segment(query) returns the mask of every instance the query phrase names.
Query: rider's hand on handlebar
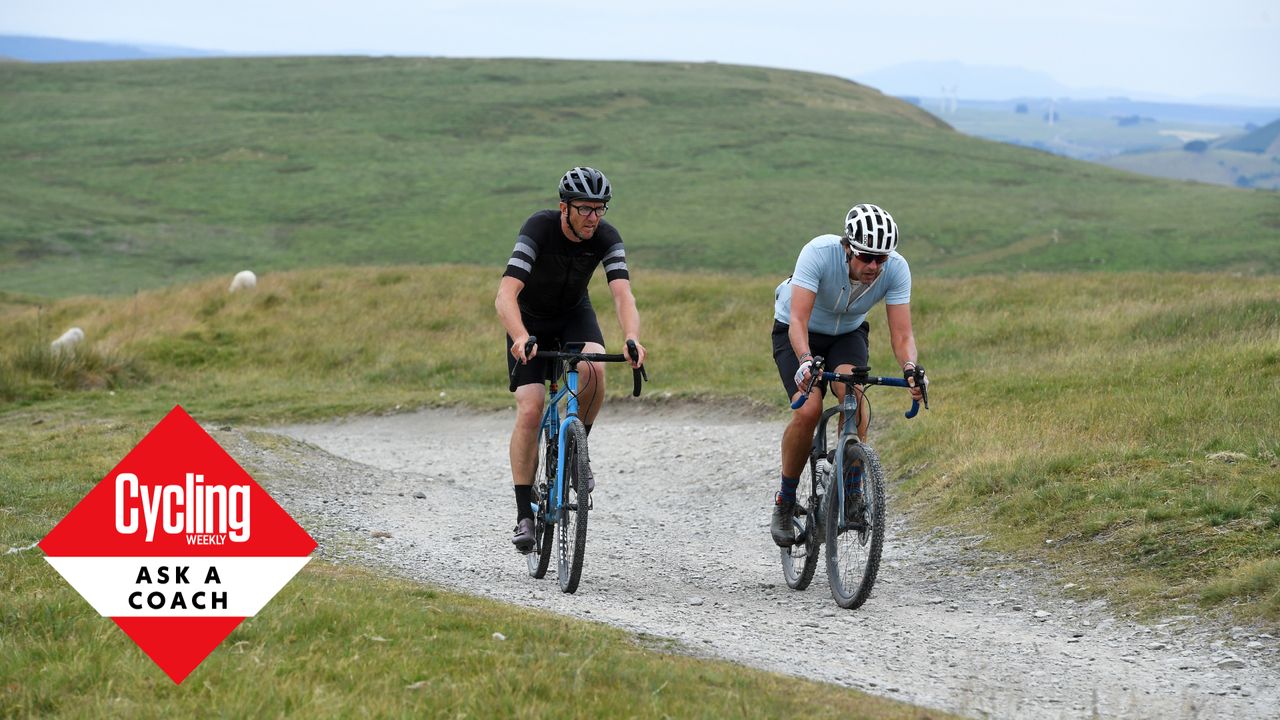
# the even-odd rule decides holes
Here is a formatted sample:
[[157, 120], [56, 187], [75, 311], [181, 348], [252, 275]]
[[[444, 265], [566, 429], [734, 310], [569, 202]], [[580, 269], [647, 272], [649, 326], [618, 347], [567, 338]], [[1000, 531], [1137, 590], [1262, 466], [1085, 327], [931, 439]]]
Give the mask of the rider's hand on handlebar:
[[[643, 345], [635, 338], [629, 338], [624, 342], [623, 353], [624, 357], [626, 357], [632, 368], [638, 368], [643, 365], [647, 356], [647, 352]], [[629, 343], [634, 343], [637, 351], [637, 357], [632, 357], [629, 348]]]
[[[530, 337], [527, 333], [514, 339], [510, 351], [513, 357], [521, 364], [525, 364], [537, 354], [537, 350], [536, 339]], [[525, 345], [531, 340], [534, 340], [534, 344], [530, 347], [531, 352], [526, 355]]]
[[794, 377], [797, 387], [802, 389], [806, 388], [810, 377], [813, 365], [813, 360], [811, 356], [806, 356], [799, 366]]
[[908, 384], [913, 400], [918, 401], [922, 400], [924, 391], [929, 383], [927, 376], [923, 367], [914, 363], [908, 362], [904, 368], [903, 375]]

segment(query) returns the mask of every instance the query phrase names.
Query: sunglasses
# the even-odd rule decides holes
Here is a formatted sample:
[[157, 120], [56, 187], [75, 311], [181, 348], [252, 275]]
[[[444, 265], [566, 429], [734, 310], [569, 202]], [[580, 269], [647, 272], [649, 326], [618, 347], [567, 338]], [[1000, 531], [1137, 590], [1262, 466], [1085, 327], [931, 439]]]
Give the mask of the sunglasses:
[[853, 255], [860, 261], [866, 264], [878, 264], [882, 265], [886, 263], [890, 256], [886, 254], [877, 254], [858, 252]]

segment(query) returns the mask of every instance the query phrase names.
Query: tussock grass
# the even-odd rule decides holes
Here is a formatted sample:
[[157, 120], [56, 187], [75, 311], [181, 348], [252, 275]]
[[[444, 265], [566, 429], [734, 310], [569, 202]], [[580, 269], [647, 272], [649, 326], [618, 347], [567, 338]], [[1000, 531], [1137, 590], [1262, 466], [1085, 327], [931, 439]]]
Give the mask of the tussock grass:
[[82, 347], [64, 351], [51, 351], [48, 345], [23, 345], [5, 356], [0, 365], [0, 401], [33, 401], [52, 397], [55, 390], [113, 389], [143, 382], [145, 378], [138, 362], [118, 353]]
[[[873, 409], [883, 422], [875, 437], [889, 468], [909, 477], [896, 501], [916, 505], [935, 521], [989, 534], [997, 547], [1060, 560], [1092, 590], [1151, 612], [1175, 603], [1203, 603], [1276, 620], [1275, 606], [1253, 585], [1227, 582], [1239, 569], [1280, 553], [1280, 441], [1274, 433], [1280, 413], [1280, 304], [1271, 278], [1157, 274], [1119, 275], [1037, 275], [917, 281], [912, 305], [922, 357], [934, 382], [933, 409], [911, 423], [901, 419], [902, 393], [872, 392]], [[508, 406], [501, 329], [491, 308], [498, 270], [465, 266], [349, 268], [264, 275], [255, 292], [228, 294], [220, 280], [152, 291], [121, 299], [71, 298], [39, 310], [51, 327], [85, 326], [94, 346], [126, 360], [135, 382], [116, 393], [19, 386], [15, 419], [60, 412], [146, 424], [179, 402], [203, 421], [268, 422], [433, 405]], [[766, 411], [785, 412], [768, 341], [774, 280], [744, 276], [672, 274], [639, 270], [634, 278], [651, 359], [647, 401], [747, 398]], [[0, 320], [0, 344], [27, 337], [37, 309], [11, 297]], [[872, 316], [872, 368], [888, 375], [893, 367], [880, 310]], [[620, 342], [607, 289], [598, 284], [594, 299], [610, 347]], [[611, 367], [610, 393], [619, 397], [631, 388], [626, 374]]]
[[1094, 590], [1149, 611], [1167, 610], [1169, 603], [1231, 604], [1235, 612], [1280, 619], [1267, 594], [1277, 591], [1274, 575], [1259, 574], [1264, 590], [1225, 579], [1280, 552], [1272, 518], [1280, 506], [1280, 440], [1274, 433], [1280, 410], [1280, 303], [1271, 280], [1222, 279], [1181, 275], [1125, 275], [1117, 279], [1095, 275], [982, 280], [951, 284], [922, 283], [922, 348], [936, 384], [937, 407], [925, 423], [894, 425], [888, 457], [918, 468], [904, 488], [934, 519], [989, 533], [999, 546], [1061, 559]]
[[[904, 478], [893, 504], [915, 506], [928, 520], [986, 534], [997, 548], [1054, 562], [1088, 591], [1150, 614], [1195, 605], [1271, 622], [1280, 621], [1280, 532], [1280, 408], [1280, 304], [1272, 278], [1133, 273], [1116, 275], [1035, 275], [917, 281], [912, 306], [923, 360], [932, 378], [933, 409], [911, 422], [901, 417], [906, 395], [883, 388], [870, 393], [878, 422], [872, 436], [891, 473]], [[54, 383], [29, 372], [8, 373], [13, 398], [0, 417], [0, 546], [23, 547], [39, 539], [175, 403], [205, 422], [273, 422], [440, 404], [507, 407], [503, 338], [491, 305], [500, 272], [492, 267], [329, 268], [263, 275], [255, 292], [228, 295], [221, 280], [144, 292], [123, 298], [72, 297], [40, 308], [12, 295], [0, 301], [0, 366], [20, 365], [38, 323], [86, 328], [88, 350], [119, 359], [131, 378], [115, 387]], [[774, 280], [747, 276], [674, 274], [637, 269], [634, 281], [651, 358], [648, 402], [745, 398], [783, 418], [786, 410], [768, 348]], [[308, 671], [328, 684], [322, 698], [342, 707], [341, 685], [388, 695], [387, 713], [400, 712], [404, 686], [431, 678], [416, 671], [423, 647], [389, 660], [385, 672], [365, 673], [352, 648], [356, 636], [406, 637], [425, 603], [446, 607], [403, 586], [373, 591], [364, 577], [309, 574], [294, 598], [333, 595], [388, 622], [328, 632], [297, 607], [296, 623], [233, 638], [266, 669], [252, 688], [228, 670], [210, 670], [210, 692], [262, 698], [279, 676]], [[101, 626], [42, 563], [4, 555], [6, 594], [23, 602], [1, 608], [0, 677], [11, 678], [34, 663], [81, 664], [19, 689], [14, 713], [73, 713], [49, 688], [86, 686], [85, 706], [106, 715], [113, 692], [100, 667], [124, 662], [125, 641]], [[586, 633], [583, 643], [546, 642], [576, 668], [594, 653], [628, 658], [612, 672], [631, 673], [633, 647]], [[515, 656], [486, 652], [459, 664], [489, 682], [539, 654], [521, 634]], [[683, 669], [697, 679], [691, 694], [725, 696], [705, 714], [735, 714], [738, 682]], [[48, 644], [60, 631], [119, 645], [66, 658]], [[872, 367], [885, 375], [893, 369], [881, 310], [872, 315]], [[488, 697], [475, 679], [424, 684], [434, 698]], [[637, 681], [628, 706], [647, 716], [646, 696], [669, 678], [656, 668]], [[620, 342], [607, 292], [601, 285], [593, 296], [611, 348]], [[314, 701], [286, 688], [278, 712], [309, 712]], [[297, 656], [336, 659], [313, 670], [275, 666]], [[514, 706], [469, 706], [477, 714], [513, 714]], [[147, 698], [179, 703], [158, 681]], [[626, 376], [611, 374], [612, 395], [629, 392]], [[301, 647], [317, 634], [341, 643]], [[680, 688], [672, 678], [658, 697]], [[278, 622], [274, 604], [262, 622]], [[565, 707], [549, 696], [545, 708]]]

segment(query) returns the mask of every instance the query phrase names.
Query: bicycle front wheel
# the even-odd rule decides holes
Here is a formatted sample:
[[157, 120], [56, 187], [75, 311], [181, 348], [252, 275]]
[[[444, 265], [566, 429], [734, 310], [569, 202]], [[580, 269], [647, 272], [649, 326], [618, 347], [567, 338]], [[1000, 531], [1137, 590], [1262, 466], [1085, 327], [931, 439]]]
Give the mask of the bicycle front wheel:
[[564, 483], [560, 517], [556, 529], [558, 541], [558, 577], [561, 590], [566, 593], [576, 592], [580, 579], [585, 550], [589, 503], [589, 492], [586, 478], [588, 455], [585, 428], [576, 418], [567, 428]]
[[795, 516], [793, 520], [793, 531], [797, 542], [791, 546], [780, 548], [781, 562], [785, 581], [792, 590], [805, 590], [809, 586], [817, 566], [822, 540], [820, 533], [818, 496], [814, 492], [819, 486], [820, 479], [815, 477], [815, 462], [810, 458], [805, 475], [801, 478], [796, 491]]
[[860, 607], [869, 596], [875, 581], [881, 557], [884, 534], [885, 502], [883, 472], [877, 455], [872, 448], [858, 441], [855, 436], [843, 439], [843, 452], [838, 454], [836, 471], [825, 505], [825, 527], [828, 577], [834, 601], [842, 608], [853, 609]]

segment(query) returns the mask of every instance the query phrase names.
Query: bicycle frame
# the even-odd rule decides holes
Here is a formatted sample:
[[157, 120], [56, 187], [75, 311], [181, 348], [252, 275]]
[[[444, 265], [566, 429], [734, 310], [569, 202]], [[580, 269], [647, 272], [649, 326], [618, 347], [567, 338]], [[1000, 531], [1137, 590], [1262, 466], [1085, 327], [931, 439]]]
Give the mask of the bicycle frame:
[[[834, 481], [828, 491], [827, 502], [835, 501], [839, 510], [839, 530], [845, 530], [849, 524], [845, 514], [845, 504], [846, 482], [844, 476], [846, 439], [852, 437], [857, 442], [862, 442], [857, 433], [858, 403], [857, 396], [863, 391], [855, 390], [855, 386], [880, 385], [909, 388], [907, 381], [902, 378], [867, 376], [859, 373], [844, 376], [830, 371], [822, 371], [821, 378], [829, 382], [843, 382], [846, 388], [843, 399], [836, 405], [823, 412], [815, 435], [814, 446], [811, 452], [811, 463], [826, 455], [826, 426], [831, 417], [838, 413], [845, 413], [844, 425], [837, 437], [836, 455], [833, 460], [832, 477]], [[913, 400], [912, 408], [906, 413], [906, 418], [913, 418], [918, 411], [919, 402]]]
[[[832, 468], [833, 488], [827, 488], [828, 493], [835, 492], [834, 496], [826, 498], [827, 503], [833, 499], [839, 503], [840, 530], [848, 526], [845, 511], [844, 452], [847, 438], [852, 437], [858, 442], [862, 442], [857, 433], [858, 405], [857, 395], [862, 391], [855, 390], [855, 386], [881, 385], [905, 388], [911, 387], [904, 378], [870, 376], [866, 374], [866, 368], [855, 368], [854, 374], [844, 375], [824, 370], [817, 376], [828, 383], [839, 382], [845, 384], [846, 390], [843, 399], [834, 406], [823, 411], [816, 430], [810, 452], [811, 476], [814, 486], [811, 491], [816, 497], [818, 481], [814, 465], [828, 454], [826, 429], [829, 421], [836, 413], [844, 413], [844, 423], [837, 437], [837, 446]], [[906, 419], [913, 418], [919, 411], [919, 402], [913, 399], [912, 406], [905, 414]], [[797, 410], [807, 399], [809, 392], [805, 392], [790, 406]]]
[[[548, 525], [557, 523], [562, 505], [565, 469], [567, 427], [578, 415], [579, 405], [577, 395], [579, 378], [575, 363], [571, 363], [565, 374], [565, 387], [557, 389], [557, 382], [553, 380], [548, 391], [549, 399], [541, 421], [541, 431], [549, 437], [555, 436], [557, 447], [557, 464], [554, 487], [548, 488], [547, 506], [545, 510], [545, 520]], [[568, 400], [565, 409], [565, 417], [561, 420], [559, 414], [559, 405], [568, 395]], [[539, 508], [534, 507], [535, 514]]]

